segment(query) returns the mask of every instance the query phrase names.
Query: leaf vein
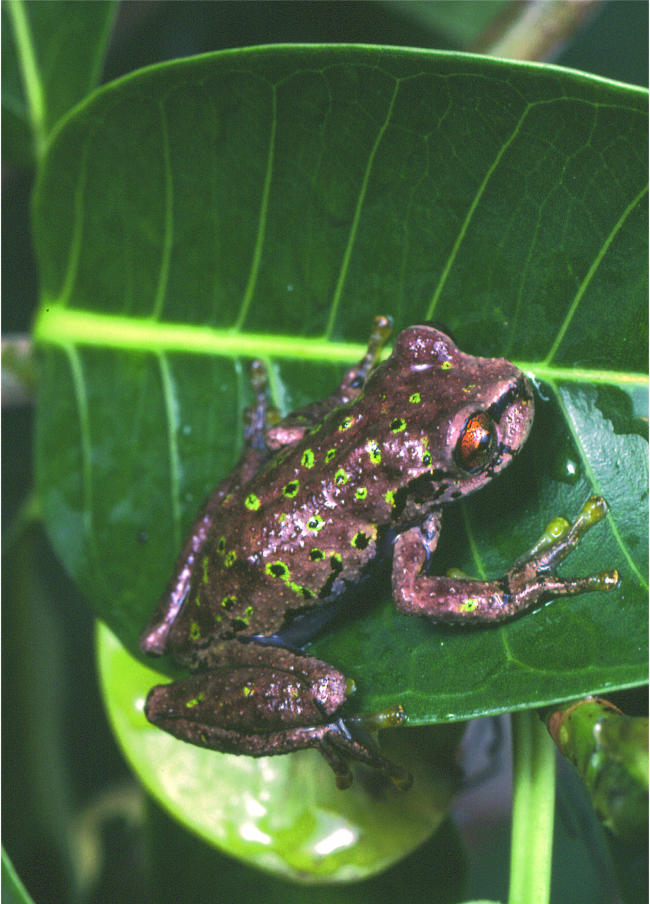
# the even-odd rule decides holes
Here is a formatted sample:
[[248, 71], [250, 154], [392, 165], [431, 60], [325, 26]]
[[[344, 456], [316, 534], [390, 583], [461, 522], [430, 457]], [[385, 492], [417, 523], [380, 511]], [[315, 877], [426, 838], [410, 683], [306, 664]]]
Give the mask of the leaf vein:
[[388, 106], [384, 121], [378, 131], [374, 142], [369, 154], [356, 202], [353, 218], [330, 307], [330, 311], [324, 336], [329, 339], [331, 337], [349, 267], [352, 252], [358, 231], [361, 214], [373, 167], [375, 158], [391, 119], [399, 89], [400, 81], [397, 80]]
[[170, 477], [170, 493], [174, 540], [175, 547], [179, 548], [182, 540], [181, 533], [180, 488], [180, 467], [177, 442], [178, 428], [177, 406], [174, 395], [173, 383], [167, 357], [164, 352], [160, 351], [156, 355], [158, 364], [165, 411], [165, 419], [167, 431], [168, 458]]
[[608, 251], [613, 241], [629, 216], [649, 189], [647, 183], [625, 208], [605, 239], [594, 260], [588, 270], [568, 310], [564, 320], [559, 329], [555, 339], [543, 361], [545, 365], [549, 364], [553, 359], [568, 329], [582, 299], [593, 277]]
[[277, 87], [272, 85], [272, 112], [265, 174], [258, 220], [258, 226], [249, 275], [237, 320], [233, 329], [238, 332], [242, 329], [254, 294], [261, 264], [262, 254], [265, 240], [270, 192], [274, 163], [277, 123]]
[[161, 102], [159, 105], [161, 120], [162, 146], [164, 174], [164, 189], [165, 217], [163, 241], [157, 286], [153, 309], [153, 315], [154, 319], [160, 319], [167, 291], [171, 254], [173, 243], [173, 181], [170, 157], [169, 138], [167, 123], [167, 117]]
[[469, 206], [455, 240], [451, 251], [445, 263], [439, 280], [429, 305], [425, 318], [427, 320], [433, 319], [436, 308], [450, 272], [455, 262], [458, 252], [468, 230], [471, 221], [493, 175], [496, 171], [503, 157], [518, 135], [526, 118], [530, 105], [521, 114], [517, 123], [509, 136], [502, 145], [491, 164], [488, 168]]

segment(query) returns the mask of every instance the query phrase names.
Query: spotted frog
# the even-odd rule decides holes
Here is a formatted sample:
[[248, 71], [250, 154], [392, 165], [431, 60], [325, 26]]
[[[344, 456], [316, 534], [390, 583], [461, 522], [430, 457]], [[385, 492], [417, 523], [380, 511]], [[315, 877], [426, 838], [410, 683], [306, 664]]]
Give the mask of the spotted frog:
[[[429, 324], [410, 326], [397, 336], [391, 356], [378, 363], [391, 327], [389, 317], [376, 317], [365, 357], [345, 375], [333, 395], [280, 419], [268, 402], [265, 372], [259, 361], [251, 366], [256, 403], [246, 414], [244, 453], [238, 465], [212, 493], [194, 523], [167, 590], [139, 642], [145, 652], [155, 655], [170, 653], [191, 675], [150, 690], [144, 710], [149, 721], [187, 742], [223, 752], [262, 756], [316, 747], [334, 770], [339, 788], [351, 784], [350, 761], [360, 761], [378, 770], [403, 789], [410, 783], [406, 771], [384, 757], [365, 729], [400, 724], [406, 717], [399, 705], [368, 717], [345, 717], [343, 706], [354, 685], [332, 665], [305, 654], [300, 647], [336, 601], [347, 600], [378, 556], [392, 555], [392, 592], [399, 611], [439, 621], [477, 623], [499, 622], [555, 596], [616, 588], [619, 578], [615, 570], [575, 580], [558, 578], [551, 570], [607, 511], [603, 498], [591, 497], [573, 525], [556, 518], [535, 547], [498, 580], [480, 581], [461, 576], [431, 577], [426, 570], [439, 538], [443, 506], [479, 489], [503, 470], [523, 446], [533, 421], [534, 403], [530, 380], [507, 360], [475, 357], [461, 352], [449, 337]], [[296, 625], [302, 626], [301, 644], [296, 643]]]

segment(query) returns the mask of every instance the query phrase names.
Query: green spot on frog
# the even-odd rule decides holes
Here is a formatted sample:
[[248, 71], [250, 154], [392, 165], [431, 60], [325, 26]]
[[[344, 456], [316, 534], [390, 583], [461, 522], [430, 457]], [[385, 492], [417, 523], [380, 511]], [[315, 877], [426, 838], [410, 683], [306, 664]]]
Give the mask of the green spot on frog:
[[349, 478], [348, 474], [343, 468], [339, 468], [336, 472], [334, 476], [334, 480], [337, 485], [344, 485], [348, 482]]
[[396, 503], [395, 502], [395, 495], [393, 490], [388, 490], [385, 494], [384, 498], [386, 502], [392, 507], [394, 507]]
[[471, 612], [475, 611], [478, 607], [478, 600], [475, 598], [469, 598], [464, 602], [460, 606], [461, 611], [466, 612]]
[[185, 703], [185, 708], [192, 708], [196, 706], [200, 703], [205, 699], [205, 695], [203, 692], [199, 692], [199, 693], [196, 697], [192, 698]]
[[309, 553], [309, 557], [311, 561], [318, 561], [324, 559], [324, 553], [321, 549], [317, 548], [312, 548]]
[[237, 600], [235, 595], [231, 594], [223, 597], [221, 601], [221, 606], [227, 611], [231, 611], [235, 605]]
[[287, 520], [288, 516], [286, 513], [280, 513], [278, 516], [278, 520], [280, 524], [284, 523]]
[[209, 575], [208, 571], [209, 561], [209, 556], [204, 556], [202, 562], [203, 572], [202, 581], [205, 585], [209, 583]]
[[381, 451], [378, 444], [376, 440], [368, 440], [366, 446], [370, 459], [371, 463], [374, 465], [381, 463], [382, 458]]
[[230, 550], [226, 555], [224, 561], [224, 565], [229, 568], [233, 565], [237, 558], [237, 554], [235, 550]]
[[419, 392], [413, 392], [409, 397], [409, 402], [413, 404], [419, 404], [421, 401], [421, 396]]
[[260, 507], [261, 503], [259, 497], [252, 493], [247, 496], [245, 500], [245, 504], [246, 508], [252, 511], [257, 511]]
[[323, 528], [325, 523], [319, 514], [316, 514], [311, 517], [307, 523], [307, 528], [312, 531], [317, 532]]
[[285, 579], [289, 579], [290, 571], [287, 565], [282, 560], [278, 560], [266, 564], [265, 569], [266, 573], [274, 577]]
[[302, 466], [310, 469], [314, 466], [315, 460], [313, 450], [307, 448], [303, 453], [301, 460]]
[[251, 682], [250, 684], [244, 685], [242, 689], [242, 693], [246, 698], [254, 693], [254, 686]]
[[353, 418], [349, 417], [345, 417], [338, 427], [338, 431], [344, 431], [348, 429], [352, 426], [353, 422]]
[[367, 498], [368, 493], [367, 488], [363, 487], [358, 487], [355, 492], [355, 499], [359, 500], [363, 500]]
[[297, 495], [299, 488], [299, 482], [296, 478], [296, 480], [291, 481], [284, 486], [282, 490], [282, 494], [287, 498], [293, 498]]
[[325, 456], [325, 462], [328, 463], [333, 459], [336, 454], [336, 449], [334, 448], [330, 448], [332, 449], [329, 449]]
[[219, 537], [216, 546], [216, 550], [219, 555], [224, 555], [225, 551], [226, 543], [226, 539], [223, 535]]
[[192, 622], [190, 628], [189, 635], [192, 640], [198, 640], [201, 636], [201, 634], [199, 626], [196, 622]]
[[352, 536], [351, 545], [356, 548], [362, 550], [367, 548], [370, 542], [370, 537], [363, 531], [359, 531]]
[[441, 369], [444, 371], [450, 370], [453, 366], [453, 364], [451, 361], [447, 360], [448, 361], [443, 361], [441, 365]]
[[404, 431], [406, 428], [406, 421], [402, 418], [398, 417], [393, 419], [390, 423], [390, 428], [393, 433], [398, 433]]

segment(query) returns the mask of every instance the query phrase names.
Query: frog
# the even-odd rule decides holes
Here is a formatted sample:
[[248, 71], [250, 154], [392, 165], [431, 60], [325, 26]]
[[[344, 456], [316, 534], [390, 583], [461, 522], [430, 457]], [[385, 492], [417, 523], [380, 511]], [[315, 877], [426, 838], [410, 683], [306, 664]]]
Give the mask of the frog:
[[612, 591], [620, 582], [616, 569], [577, 579], [558, 577], [554, 569], [592, 526], [606, 517], [607, 505], [603, 497], [591, 496], [573, 523], [555, 518], [537, 543], [497, 580], [476, 580], [459, 573], [431, 576], [430, 562], [440, 537], [443, 508], [477, 491], [502, 473], [524, 446], [534, 419], [534, 396], [532, 380], [506, 359], [479, 357], [462, 352], [448, 334], [429, 322], [408, 326], [397, 335], [388, 358], [382, 352], [392, 331], [392, 319], [382, 314], [374, 320], [366, 352], [327, 399], [310, 403], [282, 418], [270, 401], [266, 369], [259, 360], [250, 364], [254, 404], [244, 412], [244, 450], [236, 467], [216, 486], [195, 519], [166, 590], [140, 638], [140, 649], [152, 656], [169, 655], [190, 674], [150, 689], [143, 709], [148, 721], [185, 742], [220, 752], [261, 757], [316, 747], [332, 769], [339, 789], [352, 784], [351, 764], [362, 763], [403, 791], [411, 785], [409, 772], [383, 755], [376, 739], [377, 729], [405, 724], [407, 717], [401, 704], [362, 716], [346, 713], [355, 685], [339, 669], [304, 650], [309, 638], [327, 622], [327, 613], [353, 604], [376, 561], [392, 557], [391, 590], [398, 612], [441, 622], [481, 625], [503, 622], [557, 597], [593, 591]]

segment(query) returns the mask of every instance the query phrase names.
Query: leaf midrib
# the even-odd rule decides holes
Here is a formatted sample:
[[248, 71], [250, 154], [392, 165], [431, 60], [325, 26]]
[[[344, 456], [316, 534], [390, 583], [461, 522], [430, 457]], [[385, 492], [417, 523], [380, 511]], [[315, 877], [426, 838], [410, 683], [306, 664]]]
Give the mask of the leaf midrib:
[[[252, 356], [276, 358], [350, 363], [362, 357], [366, 350], [365, 343], [330, 342], [324, 337], [299, 337], [276, 334], [245, 333], [236, 329], [218, 329], [213, 327], [160, 321], [152, 318], [140, 318], [70, 309], [61, 305], [44, 303], [38, 314], [34, 326], [34, 338], [37, 343], [66, 347], [79, 345], [148, 352], [175, 352], [189, 354], [219, 355], [229, 357]], [[525, 372], [533, 372], [537, 378], [550, 382], [559, 381], [646, 387], [649, 383], [647, 374], [546, 365], [543, 361], [523, 361], [513, 359], [513, 363]]]

